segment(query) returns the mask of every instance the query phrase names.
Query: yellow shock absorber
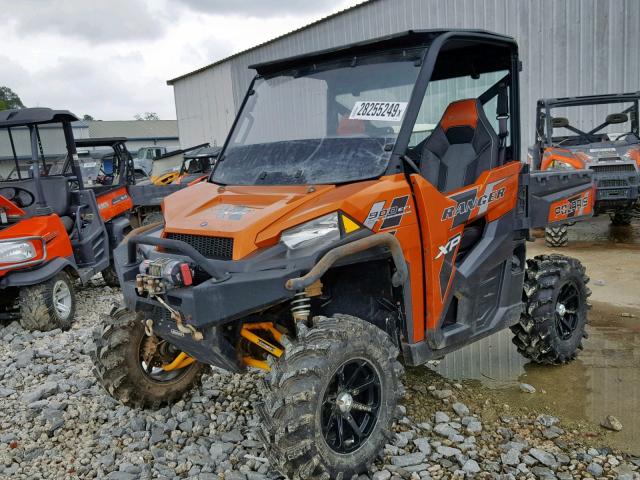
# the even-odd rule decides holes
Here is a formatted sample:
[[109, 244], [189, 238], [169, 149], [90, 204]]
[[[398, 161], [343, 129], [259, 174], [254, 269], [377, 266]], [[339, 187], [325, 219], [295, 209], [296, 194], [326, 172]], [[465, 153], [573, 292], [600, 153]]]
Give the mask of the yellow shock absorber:
[[243, 356], [243, 362], [248, 366], [259, 369], [267, 371], [270, 371], [270, 367], [266, 361], [256, 359], [252, 357], [245, 356], [244, 358]]
[[163, 371], [171, 371], [183, 368], [188, 366], [196, 360], [182, 351], [171, 363], [162, 367]]
[[[261, 348], [270, 354], [276, 357], [280, 357], [283, 353], [282, 349], [263, 339], [251, 331], [254, 330], [265, 330], [271, 333], [276, 341], [280, 342], [283, 334], [275, 328], [272, 322], [263, 322], [259, 323], [244, 324], [240, 333], [241, 337]], [[266, 361], [261, 360], [248, 356], [244, 356], [243, 359], [245, 365], [264, 370], [269, 371], [270, 367]]]

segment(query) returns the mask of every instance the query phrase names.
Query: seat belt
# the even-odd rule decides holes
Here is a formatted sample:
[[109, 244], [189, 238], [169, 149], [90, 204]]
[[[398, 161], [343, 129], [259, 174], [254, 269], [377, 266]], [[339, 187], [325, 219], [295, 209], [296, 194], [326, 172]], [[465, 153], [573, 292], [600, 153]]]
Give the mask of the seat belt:
[[499, 166], [504, 165], [506, 153], [506, 139], [509, 133], [508, 130], [509, 108], [509, 101], [506, 82], [501, 81], [498, 86], [496, 117], [498, 121], [499, 130], [498, 134], [499, 142], [498, 158]]

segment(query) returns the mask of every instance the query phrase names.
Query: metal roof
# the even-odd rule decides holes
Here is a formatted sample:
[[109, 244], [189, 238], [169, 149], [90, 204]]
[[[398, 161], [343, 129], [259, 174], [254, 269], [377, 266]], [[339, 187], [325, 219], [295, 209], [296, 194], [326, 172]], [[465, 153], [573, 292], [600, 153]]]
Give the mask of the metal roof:
[[262, 43], [236, 53], [223, 58], [219, 60], [187, 73], [171, 79], [167, 80], [167, 85], [173, 85], [174, 82], [203, 71], [249, 52], [259, 49], [262, 47], [273, 43], [319, 24], [323, 23], [346, 12], [358, 9], [367, 4], [379, 1], [380, 0], [365, 0], [365, 1], [344, 9], [338, 11], [313, 22]]
[[161, 139], [178, 139], [178, 129], [176, 120], [126, 120], [124, 121], [87, 121], [89, 129], [89, 136], [92, 138], [115, 137], [120, 137], [124, 136], [130, 139], [138, 138]]
[[560, 106], [574, 106], [599, 105], [613, 103], [622, 103], [640, 100], [640, 91], [636, 92], [617, 94], [612, 94], [592, 95], [572, 97], [548, 98], [539, 99], [538, 104], [551, 106], [555, 107]]
[[185, 159], [204, 158], [212, 157], [217, 158], [222, 148], [219, 146], [210, 147], [212, 146], [205, 146], [189, 152], [183, 156]]
[[127, 141], [127, 137], [104, 137], [102, 138], [94, 138], [76, 139], [75, 142], [76, 146], [81, 147], [89, 147], [108, 146], [112, 146], [118, 143], [123, 143]]
[[79, 119], [68, 110], [53, 110], [49, 108], [25, 108], [23, 109], [12, 109], [0, 111], [0, 127], [9, 127], [33, 124], [49, 123], [65, 121], [75, 121]]
[[365, 55], [371, 52], [410, 48], [431, 44], [439, 36], [448, 33], [477, 36], [477, 40], [487, 39], [492, 42], [508, 44], [517, 48], [515, 40], [511, 37], [486, 30], [472, 29], [428, 29], [426, 30], [409, 30], [384, 36], [353, 43], [294, 56], [250, 65], [249, 68], [254, 69], [261, 75], [280, 71], [306, 63], [321, 62], [337, 58]]

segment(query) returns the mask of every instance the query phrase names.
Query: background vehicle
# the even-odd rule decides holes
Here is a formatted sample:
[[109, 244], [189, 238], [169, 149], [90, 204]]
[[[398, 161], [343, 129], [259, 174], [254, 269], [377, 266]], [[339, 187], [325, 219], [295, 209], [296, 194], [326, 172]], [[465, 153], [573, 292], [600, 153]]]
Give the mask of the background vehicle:
[[[419, 365], [510, 326], [520, 353], [539, 363], [558, 364], [572, 360], [580, 349], [587, 319], [587, 277], [579, 261], [558, 255], [525, 260], [529, 228], [590, 215], [593, 203], [590, 171], [532, 173], [516, 158], [520, 147], [517, 44], [511, 38], [480, 31], [414, 31], [255, 66], [257, 71], [210, 179], [170, 196], [164, 205], [165, 226], [137, 229], [115, 252], [125, 303], [96, 329], [93, 359], [97, 378], [111, 395], [130, 405], [154, 407], [177, 400], [199, 379], [207, 363], [237, 372], [249, 366], [270, 371], [261, 387], [265, 401], [256, 406], [262, 418], [263, 437], [272, 466], [291, 478], [349, 478], [364, 471], [388, 440], [403, 390], [399, 351], [407, 365]], [[438, 124], [429, 135], [414, 135], [428, 124]]]
[[[162, 155], [156, 158], [153, 162], [152, 168], [149, 174], [149, 182], [154, 185], [168, 185], [174, 183], [179, 178], [185, 174], [185, 169], [191, 165], [191, 160], [195, 158], [189, 155], [205, 148], [209, 148], [207, 143], [197, 145], [184, 149], [175, 150]], [[199, 161], [192, 164], [191, 168], [195, 171], [201, 166]]]
[[[107, 285], [118, 286], [118, 280], [113, 264], [112, 250], [131, 229], [131, 214], [140, 223], [151, 213], [158, 214], [160, 201], [170, 190], [156, 187], [136, 188], [133, 176], [133, 161], [124, 144], [125, 138], [111, 138], [74, 140], [70, 123], [78, 119], [71, 112], [44, 108], [0, 111], [0, 139], [12, 153], [16, 172], [0, 183], [0, 291], [3, 298], [0, 319], [19, 319], [24, 328], [37, 330], [66, 329], [70, 327], [75, 310], [74, 280], [78, 279], [83, 283], [100, 271]], [[81, 161], [75, 147], [86, 149], [100, 147], [108, 150], [86, 152]], [[62, 129], [42, 128], [51, 124], [60, 124]]]
[[153, 161], [157, 158], [168, 153], [167, 148], [162, 146], [152, 146], [148, 147], [143, 147], [138, 150], [134, 162], [135, 169], [143, 172], [146, 176], [150, 176], [153, 166]]
[[[530, 152], [533, 168], [544, 170], [558, 170], [562, 171], [587, 168], [593, 171], [595, 184], [595, 214], [609, 214], [614, 225], [629, 225], [632, 219], [638, 215], [638, 202], [640, 187], [640, 136], [638, 124], [638, 106], [640, 92], [634, 93], [546, 99], [538, 100], [536, 115], [536, 142]], [[567, 245], [567, 225], [547, 228], [545, 238], [548, 246], [561, 247]], [[596, 125], [587, 124], [582, 120], [584, 113], [595, 109], [602, 117], [603, 122]]]
[[[127, 192], [131, 197], [133, 203], [127, 213], [127, 217], [133, 226], [161, 221], [160, 205], [164, 197], [183, 187], [175, 186], [163, 188], [139, 180], [138, 172], [133, 159], [126, 146], [127, 137], [110, 137], [108, 138], [99, 138], [79, 139], [75, 140], [77, 148], [86, 150], [83, 155], [79, 155], [79, 165], [86, 183], [91, 186], [109, 186], [120, 185], [127, 188]], [[114, 247], [122, 238], [112, 237]], [[115, 270], [112, 276], [115, 280]]]
[[207, 145], [185, 153], [183, 162], [177, 177], [174, 181], [174, 183], [186, 185], [192, 185], [206, 179], [214, 166], [222, 147], [211, 147]]
[[[111, 257], [109, 245], [114, 246], [129, 226], [127, 211], [133, 206], [123, 182], [113, 180], [113, 174], [122, 175], [125, 171], [124, 163], [112, 167], [112, 180], [103, 186], [89, 179], [85, 185], [84, 169], [79, 162], [70, 124], [76, 117], [68, 111], [34, 108], [0, 111], [0, 128], [3, 138], [11, 148], [16, 166], [17, 178], [11, 178], [0, 183], [0, 285], [3, 297], [18, 299], [19, 311], [12, 310], [13, 302], [7, 302], [2, 316], [6, 318], [19, 318], [25, 328], [43, 330], [70, 327], [75, 309], [73, 279], [87, 280], [100, 271], [108, 284], [117, 284], [117, 277], [111, 266]], [[63, 145], [67, 153], [47, 162], [59, 145]], [[40, 128], [51, 123], [63, 126], [61, 130]], [[29, 165], [28, 176], [24, 176], [22, 165]], [[54, 131], [59, 132], [60, 138], [53, 138]]]

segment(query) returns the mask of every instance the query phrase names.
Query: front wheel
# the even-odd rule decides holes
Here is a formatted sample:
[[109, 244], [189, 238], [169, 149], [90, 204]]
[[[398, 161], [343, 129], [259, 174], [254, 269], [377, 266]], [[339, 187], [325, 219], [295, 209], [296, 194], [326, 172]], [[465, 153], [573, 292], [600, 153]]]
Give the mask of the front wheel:
[[39, 284], [21, 288], [19, 293], [20, 323], [23, 328], [32, 331], [49, 331], [59, 327], [63, 331], [71, 328], [75, 312], [76, 302], [72, 279], [65, 271], [61, 271], [50, 279]]
[[631, 223], [633, 218], [632, 214], [626, 211], [622, 210], [623, 211], [618, 211], [610, 215], [611, 224], [615, 226], [629, 226]]
[[573, 360], [582, 348], [582, 339], [587, 337], [586, 328], [588, 321], [587, 314], [588, 306], [587, 299], [591, 293], [587, 285], [589, 279], [582, 264], [576, 259], [562, 255], [541, 255], [527, 261], [527, 270], [524, 285], [525, 308], [518, 324], [511, 327], [514, 336], [513, 341], [522, 355], [540, 364], [562, 364]]
[[347, 479], [356, 474], [364, 472], [383, 447], [392, 437], [391, 427], [396, 417], [398, 400], [403, 394], [402, 382], [403, 368], [397, 360], [398, 350], [385, 332], [370, 323], [348, 315], [336, 315], [332, 318], [316, 317], [310, 330], [300, 324], [296, 340], [284, 342], [285, 352], [273, 365], [267, 381], [263, 386], [264, 402], [257, 409], [263, 420], [263, 438], [272, 466], [290, 478], [326, 479], [341, 478]]
[[109, 394], [123, 404], [140, 408], [156, 408], [179, 400], [200, 381], [206, 366], [197, 362], [190, 363], [186, 362], [184, 367], [167, 369], [169, 365], [178, 365], [175, 361], [181, 353], [166, 342], [153, 335], [147, 337], [141, 316], [122, 308], [105, 317], [101, 324], [93, 331], [94, 349], [91, 356], [94, 364], [93, 372], [97, 379]]

